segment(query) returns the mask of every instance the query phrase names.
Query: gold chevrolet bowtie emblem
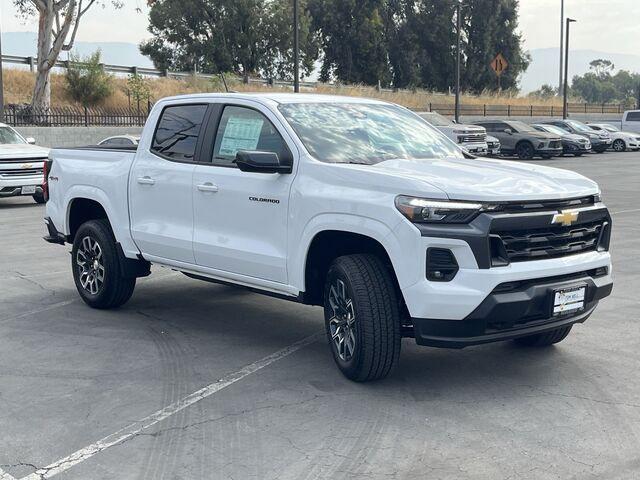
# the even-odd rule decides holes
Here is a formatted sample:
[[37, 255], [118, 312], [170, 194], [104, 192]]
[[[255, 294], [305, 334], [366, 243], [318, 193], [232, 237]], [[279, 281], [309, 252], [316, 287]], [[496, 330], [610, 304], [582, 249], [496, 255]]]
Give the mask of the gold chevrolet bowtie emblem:
[[21, 165], [21, 169], [29, 169], [33, 167], [33, 164], [29, 163], [26, 163]]
[[551, 224], [561, 224], [564, 226], [569, 226], [576, 222], [579, 215], [579, 211], [574, 211], [566, 210], [559, 213], [555, 214], [552, 220]]

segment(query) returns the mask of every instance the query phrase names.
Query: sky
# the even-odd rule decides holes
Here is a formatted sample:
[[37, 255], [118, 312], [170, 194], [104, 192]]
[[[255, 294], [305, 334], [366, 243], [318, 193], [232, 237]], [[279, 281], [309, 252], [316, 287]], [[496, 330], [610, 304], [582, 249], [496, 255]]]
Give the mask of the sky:
[[[577, 49], [591, 49], [605, 52], [635, 54], [640, 53], [640, 0], [565, 0], [565, 14], [579, 21], [571, 26], [571, 47]], [[147, 13], [146, 0], [124, 0], [125, 7], [117, 11], [107, 7], [94, 7], [84, 18], [78, 34], [78, 40], [95, 42], [102, 41], [138, 43], [149, 36], [147, 29]], [[560, 0], [520, 0], [520, 29], [523, 35], [526, 50], [559, 46]], [[37, 31], [37, 22], [33, 19], [27, 20], [16, 18], [16, 11], [12, 0], [0, 0], [0, 22], [2, 31]], [[137, 13], [138, 7], [143, 12]]]

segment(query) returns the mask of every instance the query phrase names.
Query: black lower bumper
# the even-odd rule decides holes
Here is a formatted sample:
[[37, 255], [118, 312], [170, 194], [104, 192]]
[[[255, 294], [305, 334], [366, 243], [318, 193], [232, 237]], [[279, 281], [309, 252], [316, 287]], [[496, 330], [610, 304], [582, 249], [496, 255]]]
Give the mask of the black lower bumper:
[[[412, 318], [416, 344], [436, 347], [461, 348], [468, 346], [507, 340], [530, 335], [585, 321], [592, 313], [600, 300], [611, 293], [613, 285], [610, 275], [596, 276], [594, 272], [586, 272], [582, 274], [544, 279], [529, 280], [498, 285], [472, 313], [462, 320], [448, 320]], [[558, 289], [570, 287], [576, 285], [586, 285], [585, 309], [569, 315], [553, 316], [553, 292]]]
[[[5, 187], [0, 190], [0, 197], [5, 197], [22, 196], [22, 186], [12, 186], [10, 187]], [[36, 186], [34, 194], [25, 194], [24, 196], [42, 195], [43, 191], [42, 186]]]

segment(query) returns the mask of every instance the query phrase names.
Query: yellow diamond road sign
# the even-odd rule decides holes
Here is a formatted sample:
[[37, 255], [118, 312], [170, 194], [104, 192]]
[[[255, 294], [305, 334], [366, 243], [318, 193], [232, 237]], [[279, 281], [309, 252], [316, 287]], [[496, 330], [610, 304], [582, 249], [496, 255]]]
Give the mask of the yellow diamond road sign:
[[490, 66], [499, 77], [508, 67], [508, 62], [501, 53], [498, 53], [495, 58], [491, 61]]

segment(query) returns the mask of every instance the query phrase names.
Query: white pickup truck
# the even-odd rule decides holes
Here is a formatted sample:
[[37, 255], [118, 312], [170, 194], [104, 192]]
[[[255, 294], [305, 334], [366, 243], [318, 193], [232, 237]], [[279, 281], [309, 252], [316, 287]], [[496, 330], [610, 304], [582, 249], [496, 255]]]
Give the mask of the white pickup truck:
[[0, 198], [15, 196], [32, 196], [37, 203], [45, 203], [42, 188], [44, 163], [48, 156], [49, 149], [33, 145], [35, 139], [22, 137], [15, 129], [8, 125], [0, 123]]
[[335, 363], [349, 379], [364, 381], [385, 377], [398, 361], [402, 337], [412, 337], [420, 345], [455, 348], [510, 339], [527, 346], [547, 346], [563, 340], [576, 322], [584, 322], [612, 288], [610, 253], [611, 218], [595, 182], [570, 171], [510, 161], [478, 159], [464, 152], [415, 114], [399, 106], [369, 99], [299, 94], [206, 94], [163, 99], [154, 106], [137, 148], [124, 149], [86, 148], [52, 150], [47, 166], [46, 241], [72, 245], [71, 265], [78, 293], [93, 308], [113, 308], [124, 304], [132, 295], [137, 277], [149, 275], [151, 263], [171, 268], [198, 279], [237, 285], [285, 299], [324, 307], [326, 331]]

